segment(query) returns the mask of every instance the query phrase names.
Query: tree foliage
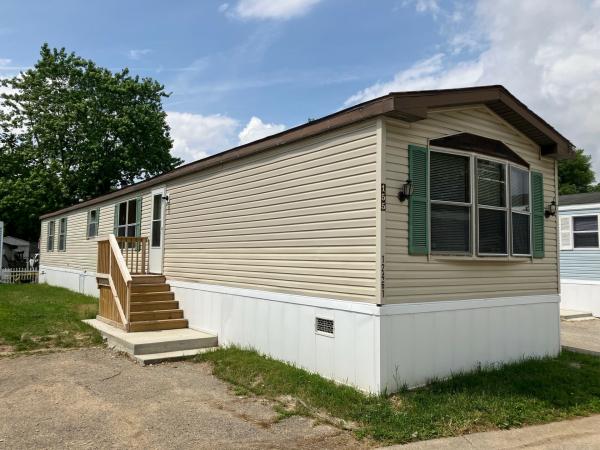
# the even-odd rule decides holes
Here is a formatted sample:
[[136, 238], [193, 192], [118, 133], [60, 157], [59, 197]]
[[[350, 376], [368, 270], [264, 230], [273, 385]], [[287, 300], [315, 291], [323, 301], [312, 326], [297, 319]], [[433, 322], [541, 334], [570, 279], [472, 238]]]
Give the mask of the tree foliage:
[[170, 154], [171, 140], [161, 99], [168, 96], [161, 84], [152, 79], [130, 75], [127, 69], [114, 73], [63, 49], [51, 49], [45, 43], [40, 50], [40, 58], [34, 67], [10, 79], [0, 80], [4, 93], [0, 94], [0, 217], [7, 223], [7, 232], [35, 240], [39, 234], [38, 215], [94, 197], [172, 169], [182, 161]]
[[558, 170], [559, 178], [559, 194], [563, 195], [596, 191], [600, 190], [600, 185], [594, 185], [595, 179], [595, 175], [592, 166], [590, 155], [586, 155], [583, 149], [578, 149], [574, 158], [560, 161]]

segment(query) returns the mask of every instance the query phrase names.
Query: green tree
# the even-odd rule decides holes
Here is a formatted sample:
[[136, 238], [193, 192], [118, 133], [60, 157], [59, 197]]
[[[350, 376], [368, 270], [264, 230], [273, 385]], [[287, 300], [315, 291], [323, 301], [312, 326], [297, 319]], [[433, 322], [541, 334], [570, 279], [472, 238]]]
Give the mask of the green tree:
[[132, 77], [127, 69], [114, 73], [63, 49], [52, 49], [45, 43], [40, 50], [40, 58], [34, 67], [10, 79], [0, 80], [5, 92], [0, 95], [0, 218], [7, 223], [7, 232], [31, 239], [39, 237], [39, 214], [85, 200], [170, 170], [182, 162], [170, 154], [171, 140], [161, 100], [168, 96], [161, 84], [150, 78]]
[[558, 169], [559, 181], [559, 194], [562, 195], [588, 192], [598, 190], [599, 185], [592, 185], [595, 181], [595, 176], [591, 162], [591, 156], [585, 154], [583, 149], [577, 149], [574, 158], [560, 161]]

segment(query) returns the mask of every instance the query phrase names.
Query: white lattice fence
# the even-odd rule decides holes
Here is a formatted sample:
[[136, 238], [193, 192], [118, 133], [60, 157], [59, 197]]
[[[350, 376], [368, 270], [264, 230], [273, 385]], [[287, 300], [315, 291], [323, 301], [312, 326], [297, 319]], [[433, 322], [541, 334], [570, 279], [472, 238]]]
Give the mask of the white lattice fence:
[[3, 283], [13, 284], [26, 283], [38, 283], [39, 277], [39, 270], [21, 269], [16, 269], [2, 268], [0, 274], [0, 282]]

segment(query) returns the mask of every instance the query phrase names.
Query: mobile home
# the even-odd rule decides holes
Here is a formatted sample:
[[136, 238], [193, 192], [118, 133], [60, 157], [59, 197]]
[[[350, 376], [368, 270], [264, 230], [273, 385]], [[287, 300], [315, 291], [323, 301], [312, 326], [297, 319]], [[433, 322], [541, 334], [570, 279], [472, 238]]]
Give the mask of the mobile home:
[[554, 355], [559, 352], [559, 274], [556, 217], [547, 213], [557, 195], [557, 160], [572, 155], [574, 145], [500, 85], [459, 89], [392, 93], [291, 129], [184, 166], [133, 186], [42, 216], [41, 235], [41, 269], [48, 283], [100, 296], [100, 319], [131, 331], [187, 326], [218, 335], [219, 344], [246, 346], [330, 378], [372, 392], [392, 391], [403, 385], [413, 386], [457, 371], [534, 356]]
[[559, 203], [560, 249], [561, 299], [561, 308], [590, 313], [596, 317], [600, 317], [600, 247], [599, 242], [600, 192], [585, 193], [561, 196]]

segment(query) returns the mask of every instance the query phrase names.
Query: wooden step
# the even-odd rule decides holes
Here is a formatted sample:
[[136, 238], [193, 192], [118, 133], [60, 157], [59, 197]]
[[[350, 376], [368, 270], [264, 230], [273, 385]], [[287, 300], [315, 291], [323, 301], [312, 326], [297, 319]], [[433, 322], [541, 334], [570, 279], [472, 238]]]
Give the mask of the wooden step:
[[152, 311], [163, 310], [170, 310], [179, 309], [178, 301], [154, 301], [134, 302], [132, 301], [130, 308], [130, 312]]
[[152, 311], [132, 312], [130, 314], [130, 322], [147, 321], [161, 320], [170, 319], [183, 319], [183, 310], [179, 309], [174, 309], [172, 310], [156, 310]]
[[185, 319], [168, 319], [164, 320], [154, 320], [148, 321], [130, 322], [130, 326], [129, 330], [132, 332], [143, 331], [151, 331], [172, 329], [187, 328], [188, 326], [188, 321]]
[[169, 291], [170, 292], [156, 292], [134, 293], [131, 294], [131, 301], [134, 302], [159, 301], [167, 301], [174, 300], [174, 293]]
[[132, 275], [132, 284], [162, 284], [166, 282], [166, 277], [163, 275]]
[[132, 284], [132, 293], [158, 292], [167, 292], [171, 290], [169, 284], [164, 284], [152, 283], [150, 284]]

